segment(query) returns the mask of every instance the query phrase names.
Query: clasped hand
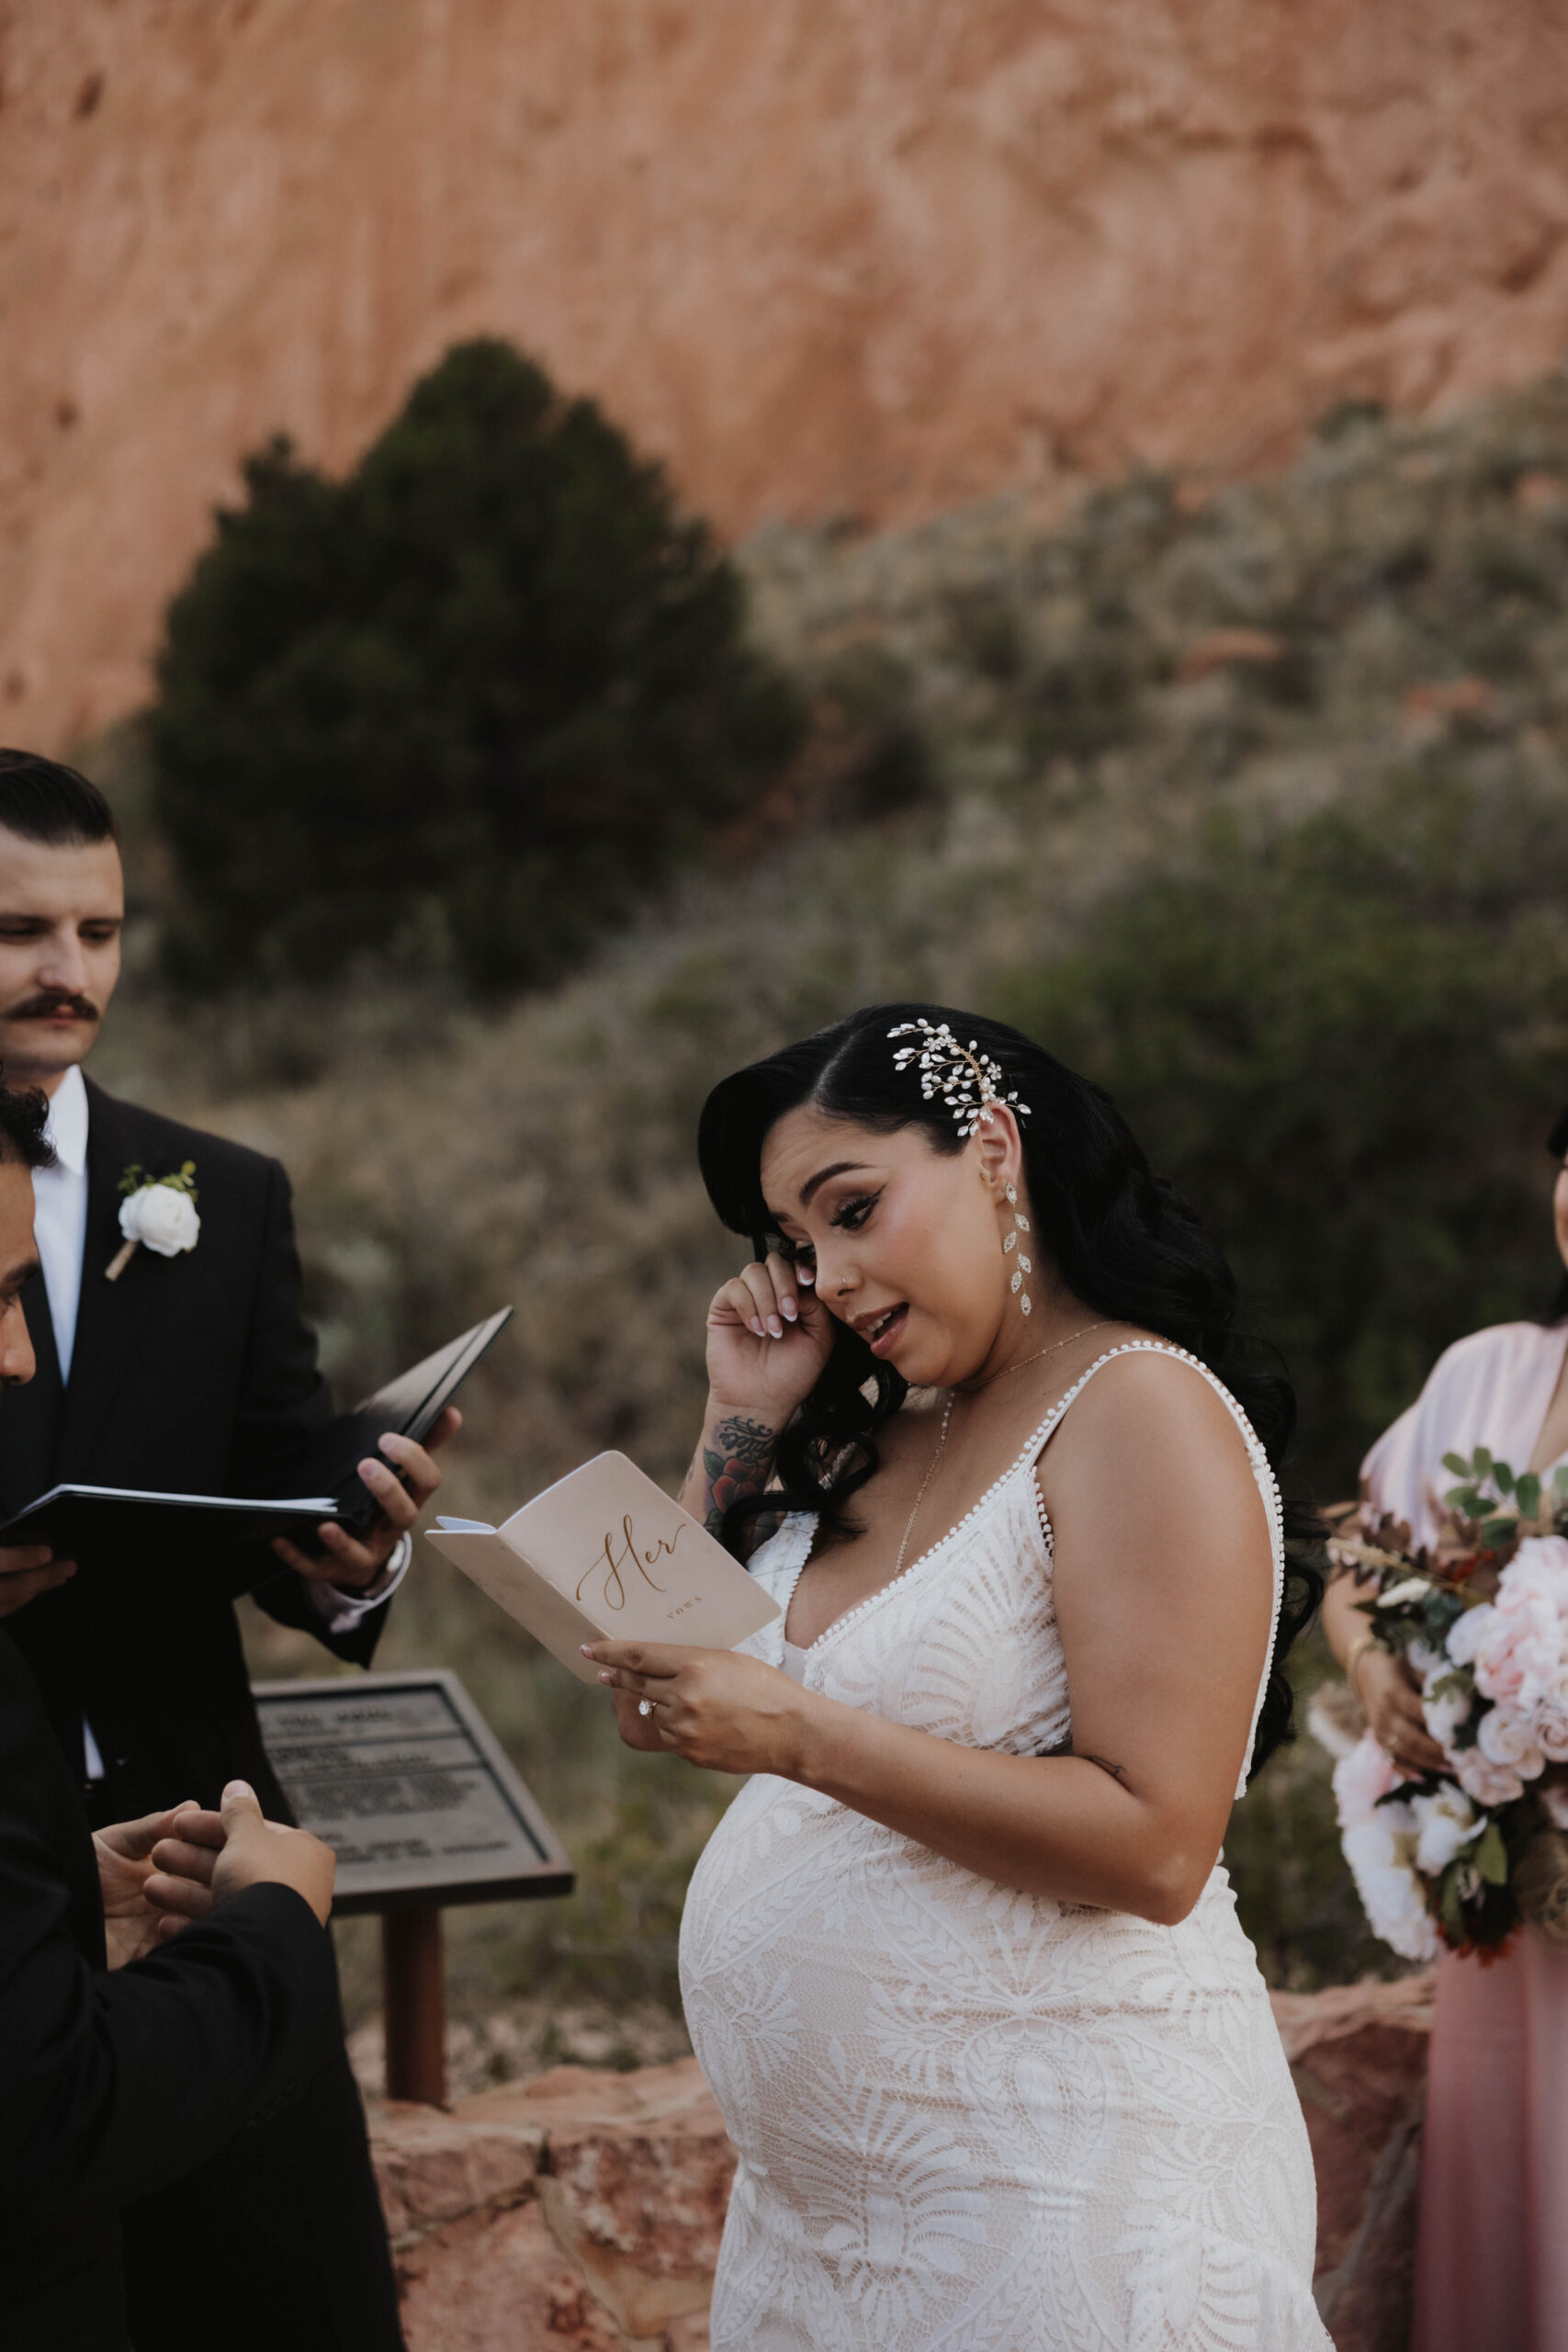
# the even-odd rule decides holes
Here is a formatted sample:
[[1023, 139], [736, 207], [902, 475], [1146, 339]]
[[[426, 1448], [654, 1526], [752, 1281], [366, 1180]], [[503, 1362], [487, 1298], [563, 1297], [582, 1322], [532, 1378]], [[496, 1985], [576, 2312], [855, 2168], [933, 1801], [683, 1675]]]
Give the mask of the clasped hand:
[[224, 1790], [220, 1813], [191, 1802], [95, 1833], [108, 1962], [112, 1970], [151, 1953], [190, 1921], [203, 1919], [231, 1896], [255, 1883], [280, 1883], [302, 1895], [323, 1926], [330, 1914], [336, 1860], [331, 1849], [307, 1832], [266, 1821], [249, 1784], [233, 1781]]
[[[739, 1652], [661, 1645], [604, 1641], [583, 1646], [583, 1654], [601, 1668], [599, 1680], [611, 1689], [622, 1737], [633, 1747], [673, 1753], [704, 1769], [742, 1774], [762, 1771], [799, 1779], [812, 1715], [819, 1702], [783, 1671]], [[652, 1712], [641, 1714], [644, 1701]]]

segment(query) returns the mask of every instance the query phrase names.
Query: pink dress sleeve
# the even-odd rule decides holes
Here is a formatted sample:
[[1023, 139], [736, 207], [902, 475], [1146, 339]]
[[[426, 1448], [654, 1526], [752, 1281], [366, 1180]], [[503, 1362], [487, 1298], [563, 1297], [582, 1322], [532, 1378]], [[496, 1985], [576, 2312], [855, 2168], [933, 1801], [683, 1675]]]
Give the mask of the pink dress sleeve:
[[1567, 1336], [1562, 1329], [1520, 1322], [1491, 1327], [1457, 1341], [1438, 1360], [1418, 1398], [1377, 1441], [1364, 1461], [1361, 1473], [1377, 1505], [1409, 1522], [1416, 1543], [1429, 1543], [1435, 1537], [1446, 1491], [1456, 1480], [1443, 1465], [1444, 1453], [1468, 1454], [1483, 1443], [1517, 1471], [1525, 1469], [1554, 1390]]

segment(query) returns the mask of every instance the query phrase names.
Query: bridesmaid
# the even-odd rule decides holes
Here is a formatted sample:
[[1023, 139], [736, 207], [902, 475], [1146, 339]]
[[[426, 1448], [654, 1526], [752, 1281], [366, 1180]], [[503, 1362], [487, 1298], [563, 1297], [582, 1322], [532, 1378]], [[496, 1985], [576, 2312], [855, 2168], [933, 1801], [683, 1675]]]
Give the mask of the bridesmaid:
[[[1568, 1960], [1530, 1928], [1493, 1964], [1443, 1951], [1439, 1958], [1425, 2133], [1413, 2352], [1568, 2352]], [[1486, 1328], [1453, 1344], [1437, 1363], [1420, 1396], [1375, 1444], [1362, 1469], [1375, 1502], [1410, 1523], [1416, 1541], [1430, 1540], [1450, 1477], [1441, 1456], [1485, 1445], [1518, 1471], [1549, 1472], [1568, 1455], [1568, 1272], [1548, 1318]], [[1395, 1763], [1413, 1772], [1443, 1765], [1405, 1665], [1371, 1645], [1350, 1585], [1334, 1584], [1324, 1605], [1325, 1631], [1380, 1740]], [[1549, 1138], [1559, 1167], [1552, 1204], [1557, 1248], [1568, 1265], [1568, 1108]]]

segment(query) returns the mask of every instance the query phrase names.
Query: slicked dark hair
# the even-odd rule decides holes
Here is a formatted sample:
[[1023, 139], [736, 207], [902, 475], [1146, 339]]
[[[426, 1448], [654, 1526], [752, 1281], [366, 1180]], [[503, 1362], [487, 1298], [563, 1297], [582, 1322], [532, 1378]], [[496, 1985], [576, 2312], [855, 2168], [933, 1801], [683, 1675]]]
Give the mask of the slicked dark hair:
[[[1157, 1332], [1207, 1364], [1243, 1408], [1276, 1470], [1292, 1435], [1296, 1406], [1289, 1382], [1237, 1329], [1237, 1287], [1224, 1259], [1190, 1208], [1153, 1168], [1109, 1096], [1010, 1025], [945, 1007], [910, 1001], [868, 1008], [724, 1080], [709, 1095], [699, 1123], [698, 1160], [719, 1219], [762, 1252], [780, 1246], [761, 1186], [761, 1145], [775, 1121], [803, 1102], [883, 1134], [919, 1125], [933, 1151], [951, 1157], [965, 1143], [942, 1097], [924, 1099], [915, 1080], [896, 1070], [890, 1035], [896, 1025], [923, 1017], [977, 1043], [1032, 1108], [1020, 1128], [1033, 1218], [1042, 1242], [1075, 1296], [1100, 1316]], [[908, 1385], [847, 1324], [834, 1322], [832, 1351], [817, 1384], [778, 1441], [775, 1487], [729, 1505], [721, 1528], [726, 1544], [743, 1557], [754, 1523], [780, 1510], [811, 1511], [846, 1536], [859, 1532], [845, 1506], [879, 1465], [874, 1431], [903, 1405]], [[1321, 1600], [1322, 1581], [1310, 1555], [1322, 1531], [1313, 1513], [1285, 1503], [1286, 1591], [1250, 1768], [1254, 1770], [1291, 1735], [1292, 1694], [1283, 1658]]]
[[72, 767], [21, 749], [0, 746], [0, 826], [25, 840], [51, 846], [81, 845], [118, 839], [118, 831], [108, 802], [97, 786]]
[[44, 1136], [49, 1113], [49, 1101], [41, 1090], [34, 1088], [12, 1089], [5, 1085], [4, 1069], [0, 1067], [0, 1162], [19, 1163], [32, 1170], [54, 1165], [55, 1154]]

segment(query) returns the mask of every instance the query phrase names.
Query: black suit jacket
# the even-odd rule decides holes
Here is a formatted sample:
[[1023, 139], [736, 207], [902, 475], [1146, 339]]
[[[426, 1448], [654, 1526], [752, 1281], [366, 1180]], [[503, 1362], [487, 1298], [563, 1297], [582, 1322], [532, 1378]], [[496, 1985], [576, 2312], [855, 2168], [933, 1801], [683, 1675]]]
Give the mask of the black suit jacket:
[[[341, 2032], [331, 1941], [300, 1896], [282, 1886], [254, 1887], [147, 1959], [107, 1973], [97, 1869], [82, 1800], [15, 1645], [0, 1632], [0, 2340], [9, 2352], [123, 2352], [125, 2337], [117, 2207], [165, 2185], [290, 2102], [329, 2060]], [[169, 2292], [179, 2295], [180, 2249], [170, 2248]]]
[[[277, 1161], [107, 1095], [89, 1081], [88, 1210], [72, 1378], [62, 1389], [44, 1283], [36, 1277], [24, 1299], [38, 1363], [34, 1382], [7, 1397], [0, 1425], [0, 1515], [9, 1516], [60, 1480], [198, 1493], [273, 1494], [322, 1490], [297, 1477], [333, 1418], [311, 1333], [302, 1317], [288, 1180]], [[262, 1544], [242, 1557], [197, 1544], [183, 1552], [139, 1547], [130, 1535], [107, 1552], [80, 1558], [76, 1577], [8, 1620], [68, 1756], [79, 1765], [85, 1714], [108, 1770], [96, 1806], [98, 1819], [130, 1817], [193, 1796], [214, 1806], [228, 1778], [248, 1778], [273, 1817], [289, 1817], [261, 1742], [231, 1599], [248, 1586], [275, 1618], [308, 1629], [341, 1657], [368, 1664], [386, 1614], [378, 1609], [347, 1635], [332, 1635], [297, 1578]], [[196, 1249], [169, 1260], [140, 1248], [115, 1283], [104, 1272], [118, 1248], [119, 1177], [132, 1162], [159, 1176], [193, 1160], [201, 1227]]]

